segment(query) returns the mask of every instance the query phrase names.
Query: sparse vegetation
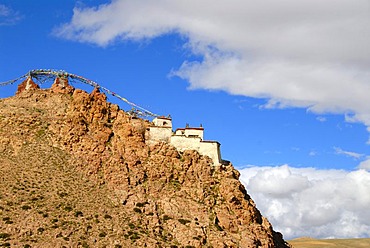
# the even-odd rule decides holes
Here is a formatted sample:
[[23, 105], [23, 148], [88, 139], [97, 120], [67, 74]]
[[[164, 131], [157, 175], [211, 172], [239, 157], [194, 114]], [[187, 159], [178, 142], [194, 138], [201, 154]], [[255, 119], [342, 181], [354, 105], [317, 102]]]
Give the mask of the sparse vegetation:
[[166, 221], [173, 218], [169, 217], [171, 216], [165, 215], [164, 215], [163, 218], [164, 221]]
[[0, 239], [8, 239], [11, 235], [7, 233], [0, 233]]
[[107, 214], [105, 214], [104, 217], [104, 219], [112, 219], [112, 216], [111, 216]]
[[133, 211], [141, 214], [142, 212], [143, 211], [139, 208], [135, 207], [133, 210], [135, 210]]
[[190, 220], [184, 219], [178, 219], [178, 220], [181, 224], [185, 225], [191, 222]]
[[[154, 247], [185, 247], [206, 242], [209, 247], [216, 247], [217, 242], [225, 238], [239, 242], [237, 236], [246, 236], [248, 225], [243, 232], [231, 234], [225, 229], [221, 237], [218, 231], [219, 227], [213, 207], [222, 188], [220, 178], [234, 170], [230, 167], [210, 168], [208, 160], [191, 151], [180, 152], [181, 156], [165, 144], [149, 147], [145, 142], [145, 130], [150, 123], [130, 116], [123, 112], [114, 112], [103, 96], [98, 93], [75, 92], [71, 94], [54, 94], [49, 91], [39, 90], [25, 96], [0, 100], [0, 173], [3, 177], [0, 181], [0, 246], [21, 247], [70, 247], [72, 243], [78, 247], [141, 247], [144, 243]], [[200, 227], [214, 243], [207, 242], [199, 234]], [[252, 204], [238, 204], [244, 199], [239, 197], [232, 203], [241, 206]], [[228, 202], [217, 199], [217, 204], [228, 204]], [[197, 225], [197, 229], [192, 230], [191, 221]], [[235, 210], [241, 217], [243, 210]], [[237, 183], [233, 181], [227, 187]], [[230, 214], [231, 219], [236, 217]]]
[[370, 240], [369, 238], [349, 239], [325, 239], [303, 238], [299, 238], [293, 240], [287, 241], [295, 248], [322, 248], [326, 247], [335, 248], [341, 248], [346, 247], [357, 248], [370, 247]]
[[73, 208], [70, 206], [65, 206], [64, 210], [70, 212], [68, 211], [72, 211]]
[[130, 223], [128, 224], [129, 228], [134, 229], [135, 227], [136, 226], [132, 223]]
[[24, 210], [28, 210], [32, 208], [31, 207], [27, 205], [23, 205], [21, 208]]
[[181, 187], [181, 183], [177, 180], [171, 180], [171, 185], [177, 190], [179, 190]]
[[136, 206], [140, 208], [144, 207], [147, 203], [148, 205], [148, 202], [145, 202], [141, 203], [136, 203]]
[[81, 211], [76, 211], [74, 214], [75, 217], [79, 217], [83, 216], [83, 212]]

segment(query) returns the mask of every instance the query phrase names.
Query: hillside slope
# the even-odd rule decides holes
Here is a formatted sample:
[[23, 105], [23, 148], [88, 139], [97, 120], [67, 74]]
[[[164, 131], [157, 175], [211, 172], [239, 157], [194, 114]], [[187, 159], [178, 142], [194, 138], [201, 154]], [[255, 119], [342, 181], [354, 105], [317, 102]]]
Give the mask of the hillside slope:
[[145, 131], [150, 122], [129, 115], [113, 104], [108, 103], [105, 96], [96, 89], [91, 93], [54, 84], [50, 89], [30, 89], [10, 98], [0, 99], [0, 245], [9, 245], [19, 247], [203, 247], [289, 247], [280, 234], [273, 231], [271, 224], [262, 216], [238, 179], [240, 174], [231, 166], [213, 166], [209, 158], [201, 156], [195, 151], [178, 152], [172, 147], [164, 143], [148, 146], [145, 142]]
[[370, 239], [366, 238], [350, 239], [323, 239], [303, 238], [300, 238], [289, 241], [295, 248], [321, 248], [325, 247], [336, 248], [363, 248], [370, 247]]

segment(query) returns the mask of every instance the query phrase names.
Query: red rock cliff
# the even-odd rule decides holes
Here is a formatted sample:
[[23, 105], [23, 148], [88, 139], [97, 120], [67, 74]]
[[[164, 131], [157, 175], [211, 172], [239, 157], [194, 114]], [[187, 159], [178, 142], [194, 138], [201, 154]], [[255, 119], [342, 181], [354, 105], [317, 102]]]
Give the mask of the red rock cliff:
[[[109, 197], [115, 204], [116, 208], [127, 217], [117, 217], [117, 223], [132, 227], [131, 234], [112, 224], [112, 228], [119, 228], [110, 235], [126, 246], [147, 247], [289, 247], [280, 233], [275, 232], [267, 219], [263, 217], [239, 180], [239, 173], [232, 165], [224, 166], [212, 166], [209, 158], [201, 156], [196, 151], [188, 151], [180, 153], [168, 144], [160, 143], [150, 146], [145, 144], [145, 131], [149, 122], [130, 116], [116, 105], [107, 102], [107, 97], [96, 89], [89, 93], [63, 85], [66, 92], [59, 90], [60, 84], [52, 86], [52, 90], [35, 89], [31, 91], [24, 91], [11, 98], [3, 99], [0, 103], [3, 137], [0, 149], [7, 150], [13, 157], [26, 144], [35, 144], [42, 138], [48, 144], [65, 152], [69, 157], [69, 163], [97, 185], [105, 185], [109, 190]], [[20, 139], [10, 143], [5, 140], [12, 124], [12, 132], [28, 133]], [[5, 106], [24, 110], [27, 114], [12, 114], [12, 110]]]

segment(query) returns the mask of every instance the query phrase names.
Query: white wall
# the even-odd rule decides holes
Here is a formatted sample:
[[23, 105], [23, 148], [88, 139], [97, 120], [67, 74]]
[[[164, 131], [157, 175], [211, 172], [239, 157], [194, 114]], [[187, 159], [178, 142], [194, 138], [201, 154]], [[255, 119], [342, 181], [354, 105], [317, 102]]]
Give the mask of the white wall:
[[170, 143], [171, 138], [172, 134], [172, 128], [170, 127], [149, 127], [149, 130], [147, 134], [148, 135], [147, 140], [147, 142], [152, 143], [159, 142], [163, 141], [162, 142]]
[[174, 136], [172, 130], [172, 123], [170, 119], [158, 117], [153, 120], [154, 126], [149, 127], [146, 133], [146, 142], [149, 144], [160, 142], [164, 142], [169, 143], [175, 147], [179, 151], [192, 150], [196, 150], [202, 155], [210, 157], [215, 165], [221, 164], [220, 148], [220, 144], [215, 141], [203, 141], [204, 128], [193, 128], [177, 129]]
[[221, 163], [220, 145], [218, 142], [214, 141], [202, 141], [200, 144], [200, 148], [199, 152], [200, 154], [209, 156], [213, 161], [215, 165]]
[[185, 136], [197, 136], [201, 138], [203, 141], [203, 136], [204, 130], [201, 128], [186, 128], [185, 131]]
[[154, 121], [152, 121], [155, 126], [159, 126], [170, 127], [172, 128], [172, 120], [168, 118], [162, 117], [157, 117], [152, 120]]
[[202, 155], [210, 157], [213, 161], [214, 164], [217, 165], [221, 162], [219, 144], [218, 142], [214, 142], [208, 141], [204, 142], [198, 137], [192, 137], [180, 136], [176, 135], [171, 137], [170, 142], [176, 149], [180, 151], [191, 150], [196, 150]]
[[200, 143], [201, 139], [198, 137], [190, 137], [182, 136], [174, 135], [176, 136], [172, 136], [170, 140], [171, 145], [175, 146], [179, 151], [191, 150], [195, 150], [199, 151], [200, 147]]
[[185, 129], [178, 129], [175, 131], [175, 135], [181, 135], [179, 136], [184, 135], [185, 135]]

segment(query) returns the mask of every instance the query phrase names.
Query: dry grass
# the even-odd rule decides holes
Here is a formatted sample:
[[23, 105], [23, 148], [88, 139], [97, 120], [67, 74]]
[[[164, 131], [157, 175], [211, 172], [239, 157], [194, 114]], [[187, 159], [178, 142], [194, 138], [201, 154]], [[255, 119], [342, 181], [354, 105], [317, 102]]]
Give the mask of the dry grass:
[[288, 241], [295, 248], [365, 248], [370, 247], [370, 239], [322, 239], [302, 238], [298, 238], [300, 239], [296, 239]]
[[[54, 246], [81, 247], [94, 247], [99, 244], [103, 246], [109, 244], [116, 243], [118, 247], [125, 244], [125, 240], [116, 239], [119, 233], [123, 238], [126, 230], [124, 212], [109, 199], [110, 192], [103, 186], [99, 186], [84, 178], [81, 174], [68, 164], [68, 156], [62, 151], [56, 148], [48, 147], [41, 148], [42, 144], [24, 144], [16, 157], [0, 156], [0, 173], [1, 177], [0, 184], [0, 246], [33, 247], [50, 247]], [[112, 236], [117, 240], [110, 240]]]
[[[238, 174], [231, 166], [217, 168], [210, 165], [209, 160], [192, 151], [188, 151], [180, 156], [174, 148], [164, 144], [150, 147], [144, 143], [142, 131], [147, 123], [142, 120], [133, 126], [132, 118], [106, 102], [104, 96], [98, 93], [90, 94], [80, 91], [73, 95], [53, 93], [48, 90], [39, 90], [7, 99], [0, 99], [0, 247], [204, 247], [218, 247], [223, 243], [225, 247], [250, 247], [260, 242], [264, 246], [274, 243], [284, 246], [284, 241], [273, 233], [269, 226], [260, 226], [261, 217], [238, 180]], [[245, 225], [240, 220], [247, 220]]]

